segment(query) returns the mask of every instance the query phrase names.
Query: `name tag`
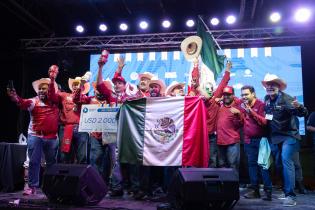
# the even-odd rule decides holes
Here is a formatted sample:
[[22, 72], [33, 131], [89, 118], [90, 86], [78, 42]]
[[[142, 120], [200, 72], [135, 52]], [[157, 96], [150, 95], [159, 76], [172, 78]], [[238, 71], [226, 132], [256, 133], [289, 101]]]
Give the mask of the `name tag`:
[[266, 114], [265, 117], [265, 119], [270, 120], [274, 119], [273, 118], [273, 115], [271, 114]]

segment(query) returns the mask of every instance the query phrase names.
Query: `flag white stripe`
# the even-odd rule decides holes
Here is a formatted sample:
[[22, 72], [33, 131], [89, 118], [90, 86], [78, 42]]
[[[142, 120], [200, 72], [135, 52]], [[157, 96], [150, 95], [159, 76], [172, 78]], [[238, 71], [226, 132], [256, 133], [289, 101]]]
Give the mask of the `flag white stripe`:
[[[143, 154], [143, 165], [166, 166], [164, 165], [175, 166], [180, 166], [182, 163], [182, 153], [183, 137], [184, 105], [185, 97], [179, 97], [175, 98], [147, 98], [146, 108], [145, 125], [144, 139]], [[166, 119], [167, 118], [171, 119], [175, 128], [171, 126], [166, 126], [170, 132], [165, 132], [165, 129], [162, 129], [160, 125], [162, 119]], [[174, 128], [176, 132], [172, 132], [172, 128]]]

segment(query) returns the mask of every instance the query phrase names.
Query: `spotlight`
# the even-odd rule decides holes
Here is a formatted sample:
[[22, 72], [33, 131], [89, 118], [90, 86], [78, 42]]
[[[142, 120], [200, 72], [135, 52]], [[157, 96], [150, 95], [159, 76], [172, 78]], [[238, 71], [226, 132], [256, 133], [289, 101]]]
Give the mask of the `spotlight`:
[[146, 21], [142, 21], [139, 23], [139, 27], [144, 30], [148, 28], [148, 23]]
[[186, 25], [189, 27], [193, 27], [195, 24], [194, 20], [190, 19], [186, 21]]
[[214, 26], [218, 25], [220, 21], [219, 20], [218, 18], [212, 18], [211, 21], [210, 21], [213, 26]]
[[76, 27], [76, 31], [80, 33], [84, 32], [84, 27], [81, 25], [77, 25]]
[[107, 26], [104, 24], [100, 24], [99, 26], [99, 30], [103, 31], [104, 32], [107, 30]]
[[301, 8], [297, 10], [294, 17], [296, 18], [294, 19], [298, 22], [306, 22], [310, 19], [311, 13], [311, 11], [309, 9], [305, 8]]
[[126, 31], [128, 29], [128, 25], [125, 23], [121, 23], [119, 27], [122, 31]]
[[171, 22], [169, 20], [165, 20], [162, 22], [162, 26], [165, 28], [169, 28], [171, 26]]
[[274, 22], [275, 23], [280, 21], [281, 20], [281, 16], [280, 13], [276, 12], [275, 12], [271, 14], [270, 17], [270, 21]]
[[232, 15], [230, 15], [226, 18], [226, 22], [229, 24], [234, 24], [236, 20], [236, 17]]

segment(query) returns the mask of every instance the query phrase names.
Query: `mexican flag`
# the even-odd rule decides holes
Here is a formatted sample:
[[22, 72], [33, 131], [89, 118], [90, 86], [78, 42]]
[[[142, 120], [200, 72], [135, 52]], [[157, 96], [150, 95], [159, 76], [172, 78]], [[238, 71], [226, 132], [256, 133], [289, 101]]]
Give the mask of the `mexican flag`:
[[220, 73], [221, 73], [224, 66], [225, 56], [223, 55], [219, 55], [217, 54], [217, 50], [215, 46], [215, 43], [212, 37], [206, 30], [202, 22], [198, 20], [197, 29], [197, 36], [199, 36], [202, 40], [202, 46], [200, 54], [203, 63], [207, 66], [209, 70], [213, 72], [215, 82]]
[[153, 97], [143, 98], [138, 100], [128, 101], [121, 107], [118, 125], [118, 138], [119, 159], [121, 163], [140, 164], [150, 166], [183, 166], [208, 167], [209, 152], [208, 135], [206, 121], [206, 108], [203, 101], [200, 97], [188, 97]]

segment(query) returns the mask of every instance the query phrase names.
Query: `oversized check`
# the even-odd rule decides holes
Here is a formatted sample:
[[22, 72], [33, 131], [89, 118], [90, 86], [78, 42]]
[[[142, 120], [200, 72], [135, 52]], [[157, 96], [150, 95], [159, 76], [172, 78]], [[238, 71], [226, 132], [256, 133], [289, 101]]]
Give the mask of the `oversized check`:
[[119, 107], [112, 108], [110, 107], [104, 107], [97, 105], [92, 104], [90, 105], [82, 105], [81, 112], [79, 128], [79, 132], [107, 132], [116, 133], [117, 131], [117, 122], [116, 117], [118, 110], [119, 112]]

